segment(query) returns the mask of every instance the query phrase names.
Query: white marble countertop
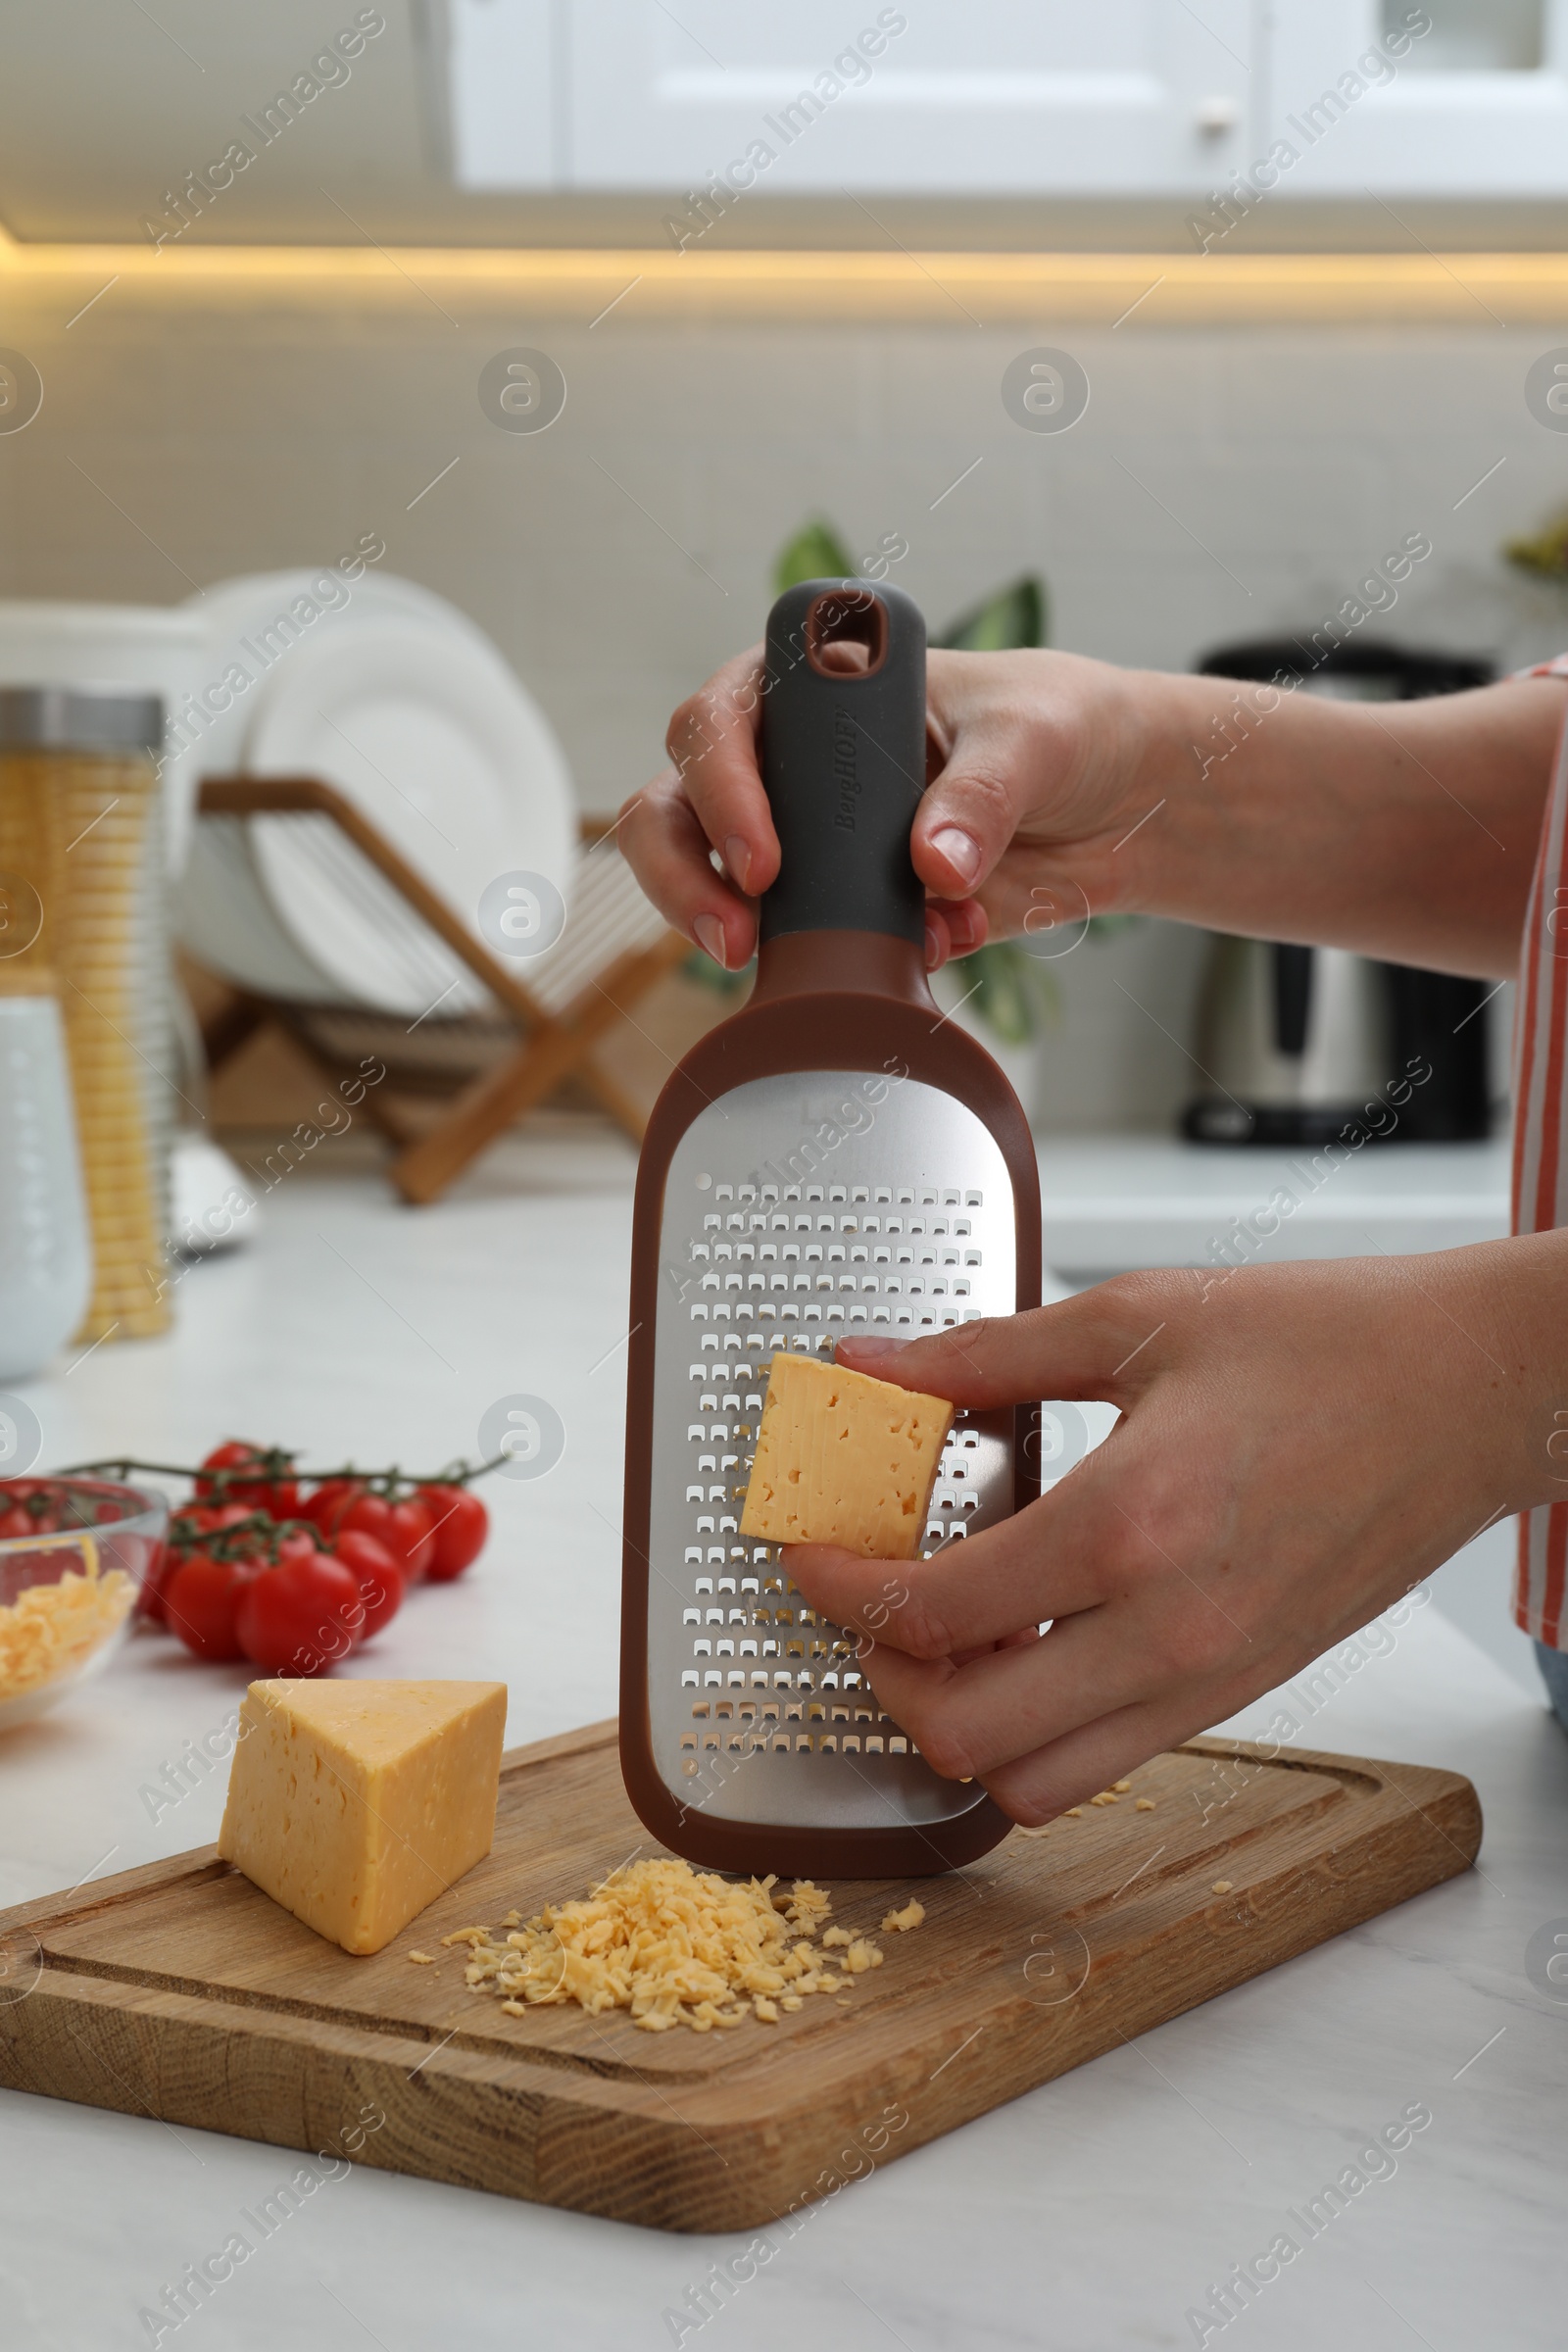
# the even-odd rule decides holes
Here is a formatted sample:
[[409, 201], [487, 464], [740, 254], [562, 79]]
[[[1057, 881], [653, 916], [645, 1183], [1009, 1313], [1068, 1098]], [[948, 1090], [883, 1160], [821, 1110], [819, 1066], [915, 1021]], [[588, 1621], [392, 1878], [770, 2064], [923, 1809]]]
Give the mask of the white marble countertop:
[[1045, 1263], [1067, 1276], [1168, 1265], [1252, 1262], [1447, 1248], [1499, 1237], [1508, 1230], [1509, 1145], [1505, 1138], [1466, 1145], [1386, 1144], [1352, 1153], [1202, 1146], [1152, 1134], [1098, 1138], [1041, 1138], [1039, 1144]]
[[[855, 2184], [816, 2216], [702, 2333], [703, 2349], [986, 2352], [987, 2346], [1114, 2352], [1197, 2341], [1185, 2313], [1350, 2159], [1365, 2134], [1424, 2101], [1432, 2124], [1224, 2334], [1269, 2352], [1489, 2344], [1539, 2352], [1562, 2343], [1561, 2173], [1568, 2089], [1568, 2011], [1526, 1978], [1525, 1948], [1536, 1929], [1567, 1911], [1568, 1743], [1541, 1707], [1431, 1606], [1320, 1711], [1309, 1743], [1459, 1769], [1477, 1782], [1488, 1818], [1481, 1867]], [[537, 1485], [492, 1486], [498, 1533], [464, 1585], [416, 1596], [359, 1672], [505, 1676], [514, 1744], [611, 1712], [614, 1707], [620, 1358], [629, 1219], [627, 1155], [548, 1144], [514, 1155], [436, 1211], [409, 1212], [347, 1163], [280, 1186], [252, 1250], [188, 1275], [172, 1339], [96, 1353], [30, 1392], [53, 1463], [122, 1446], [178, 1458], [230, 1432], [425, 1465], [471, 1446], [483, 1407], [519, 1389], [552, 1396], [569, 1432], [565, 1459]], [[638, 2352], [677, 2340], [663, 2313], [741, 2240], [668, 2236], [360, 2168], [321, 2191], [167, 2342], [230, 2352], [545, 2348]], [[272, 2147], [37, 2098], [0, 2093], [0, 2345], [21, 2352], [110, 2352], [154, 2341], [138, 2314], [300, 2161]], [[173, 1853], [215, 1836], [221, 1791], [205, 1786], [154, 1826], [137, 1792], [168, 1757], [227, 1713], [242, 1679], [144, 1638], [76, 1702], [0, 1740], [0, 1904]], [[1233, 1729], [1257, 1731], [1272, 1709], [1262, 1700]]]

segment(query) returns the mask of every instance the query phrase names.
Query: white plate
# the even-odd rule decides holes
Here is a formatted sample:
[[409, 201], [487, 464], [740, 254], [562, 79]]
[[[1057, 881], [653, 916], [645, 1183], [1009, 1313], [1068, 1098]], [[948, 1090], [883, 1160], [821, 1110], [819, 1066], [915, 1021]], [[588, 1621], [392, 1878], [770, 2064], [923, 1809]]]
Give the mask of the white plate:
[[[345, 864], [338, 836], [316, 820], [275, 819], [229, 831], [200, 826], [179, 893], [180, 934], [202, 961], [242, 987], [305, 1002], [424, 1006], [444, 991], [443, 1012], [475, 1006], [485, 1001], [461, 964], [405, 914], [402, 901], [353, 861], [324, 894], [320, 875], [304, 885], [313, 911], [308, 937], [295, 887], [300, 862]], [[238, 774], [254, 764], [253, 743], [272, 695], [302, 664], [331, 663], [323, 650], [346, 634], [393, 622], [470, 648], [493, 677], [499, 664], [515, 717], [520, 689], [480, 627], [449, 601], [399, 575], [368, 570], [355, 582], [328, 568], [246, 575], [216, 584], [187, 608], [202, 614], [208, 633], [202, 679], [210, 689], [237, 662], [243, 681], [239, 692], [200, 698], [207, 723], [195, 755], [202, 775]], [[519, 756], [515, 772], [534, 776], [528, 800], [564, 798], [567, 854], [575, 836], [564, 758], [524, 695], [525, 719], [513, 733]], [[333, 978], [318, 942], [342, 927], [363, 944], [368, 909], [344, 906], [357, 885], [370, 893], [369, 927], [378, 944], [379, 960], [353, 954], [351, 979]], [[263, 883], [257, 852], [263, 838], [285, 842], [292, 832], [292, 848], [278, 851], [296, 919], [287, 925]], [[313, 769], [360, 798], [351, 776], [323, 754]], [[450, 881], [433, 872], [418, 844], [400, 842], [428, 880], [450, 897]], [[299, 634], [280, 651], [279, 617], [293, 612]], [[375, 969], [392, 966], [379, 996], [368, 993]], [[550, 756], [542, 761], [529, 756], [542, 729]], [[524, 857], [512, 861], [532, 870], [553, 870]], [[308, 619], [299, 599], [310, 598], [318, 616]], [[211, 701], [227, 699], [227, 710], [213, 710]], [[453, 902], [471, 922], [474, 907]]]
[[[244, 745], [258, 708], [273, 686], [283, 653], [270, 660], [264, 639], [303, 597], [309, 597], [319, 614], [314, 621], [296, 622], [301, 642], [369, 617], [413, 617], [485, 645], [491, 642], [469, 617], [443, 598], [399, 575], [367, 571], [359, 581], [344, 580], [332, 564], [316, 569], [243, 575], [218, 583], [187, 601], [182, 612], [200, 620], [206, 631], [200, 689], [193, 697], [191, 725], [203, 728], [191, 751], [194, 764], [202, 777], [237, 773], [242, 768]], [[223, 681], [234, 665], [245, 675], [238, 694]], [[214, 710], [213, 702], [225, 700], [227, 710]]]
[[175, 889], [176, 929], [182, 945], [208, 969], [240, 989], [302, 1004], [347, 1004], [355, 1001], [331, 983], [318, 963], [302, 955], [263, 888], [252, 852], [251, 826], [238, 821], [196, 824], [189, 857]]
[[[335, 631], [351, 619], [416, 616], [435, 628], [486, 643], [476, 625], [447, 601], [397, 575], [368, 571], [356, 582], [327, 567], [238, 576], [219, 583], [187, 601], [182, 616], [206, 631], [191, 694], [184, 707], [192, 741], [185, 757], [193, 804], [197, 778], [242, 772], [246, 737], [274, 681], [275, 662], [269, 660], [267, 639], [279, 640], [278, 620], [309, 596], [318, 614], [314, 622], [292, 615], [302, 633]], [[239, 987], [300, 1003], [347, 1003], [355, 1001], [300, 951], [268, 898], [254, 864], [251, 828], [191, 825], [189, 854], [176, 863], [176, 927], [185, 946], [212, 970]]]
[[[495, 649], [476, 631], [460, 632], [411, 611], [401, 616], [365, 610], [293, 644], [271, 673], [245, 736], [243, 764], [251, 774], [313, 774], [342, 790], [470, 927], [486, 885], [508, 871], [542, 873], [565, 897], [574, 858], [573, 805], [564, 756], [542, 714]], [[341, 990], [363, 1004], [412, 1017], [469, 1009], [488, 1001], [465, 967], [408, 909], [404, 901], [328, 825], [310, 817], [264, 819], [252, 827], [253, 855], [267, 895], [298, 950]]]

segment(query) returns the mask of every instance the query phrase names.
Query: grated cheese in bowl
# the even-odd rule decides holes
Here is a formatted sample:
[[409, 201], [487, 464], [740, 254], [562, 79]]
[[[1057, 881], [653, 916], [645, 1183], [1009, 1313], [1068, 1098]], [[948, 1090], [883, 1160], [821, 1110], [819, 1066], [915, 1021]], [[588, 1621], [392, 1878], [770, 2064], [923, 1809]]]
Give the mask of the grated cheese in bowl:
[[96, 1476], [0, 1479], [0, 1509], [35, 1522], [33, 1531], [0, 1538], [0, 1731], [35, 1717], [105, 1666], [128, 1638], [138, 1592], [163, 1551], [169, 1505], [161, 1494]]
[[[812, 1939], [831, 1912], [831, 1897], [808, 1880], [782, 1890], [773, 1877], [737, 1884], [672, 1859], [647, 1859], [613, 1871], [586, 1897], [546, 1909], [498, 1940], [486, 1927], [468, 1927], [443, 1938], [444, 1945], [467, 1945], [466, 1982], [475, 1992], [497, 1994], [506, 2013], [523, 2016], [532, 2005], [575, 2003], [592, 2015], [624, 2008], [641, 2031], [662, 2032], [680, 2025], [701, 2032], [738, 2027], [749, 2017], [769, 2025], [815, 1994], [844, 1994], [857, 1977], [882, 1965], [884, 1954], [870, 1939], [829, 1928], [819, 1946]], [[843, 1947], [837, 1967], [828, 1947]]]
[[27, 1585], [11, 1604], [0, 1608], [0, 1705], [25, 1698], [72, 1675], [126, 1622], [137, 1592], [132, 1578], [118, 1566], [101, 1575], [98, 1548], [92, 1536], [85, 1533], [30, 1539], [31, 1551], [47, 1558], [65, 1548], [81, 1559], [81, 1572], [67, 1567], [55, 1581]]

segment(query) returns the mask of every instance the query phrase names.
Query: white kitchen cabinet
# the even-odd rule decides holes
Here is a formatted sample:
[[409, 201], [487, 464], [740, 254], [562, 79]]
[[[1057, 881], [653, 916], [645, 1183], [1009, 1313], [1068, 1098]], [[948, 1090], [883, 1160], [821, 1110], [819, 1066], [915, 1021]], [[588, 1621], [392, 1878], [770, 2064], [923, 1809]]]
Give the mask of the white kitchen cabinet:
[[835, 193], [842, 189], [1015, 193], [1183, 189], [1207, 185], [1217, 169], [1239, 158], [1248, 105], [1250, 16], [1247, 0], [1204, 0], [1201, 17], [1162, 0], [989, 0], [982, 9], [952, 0], [884, 7], [862, 0], [794, 0], [737, 8], [731, 0], [685, 0], [674, 14], [655, 0], [577, 0], [571, 11], [573, 175], [582, 186], [698, 186], [751, 153], [756, 185], [768, 191]]
[[[1268, 143], [1284, 141], [1297, 152], [1277, 180], [1277, 196], [1551, 196], [1568, 195], [1568, 0], [1273, 0], [1266, 39]], [[1425, 19], [1431, 27], [1410, 37], [1402, 55], [1387, 56], [1398, 42]]]
[[457, 184], [473, 190], [644, 191], [670, 199], [660, 211], [672, 241], [689, 242], [749, 198], [787, 195], [1175, 196], [1198, 207], [1232, 189], [1231, 226], [1263, 191], [1272, 203], [1307, 198], [1568, 195], [1568, 0], [446, 0], [452, 147]]
[[[905, 8], [860, 0], [574, 0], [558, 11], [557, 104], [564, 127], [556, 185], [587, 189], [699, 190], [719, 174], [719, 210], [744, 192], [839, 194], [845, 191], [1037, 193], [1202, 192], [1246, 159], [1253, 130], [1250, 0], [1204, 0], [1197, 11], [1167, 0], [911, 0]], [[539, 0], [456, 0], [468, 48], [455, 50], [450, 77], [467, 186], [535, 187], [539, 149], [494, 135], [506, 110], [491, 77], [509, 74], [504, 21], [536, 13]]]
[[564, 115], [567, 44], [561, 36], [566, 12], [556, 0], [446, 0], [446, 73], [452, 175], [462, 189], [549, 190], [567, 183]]

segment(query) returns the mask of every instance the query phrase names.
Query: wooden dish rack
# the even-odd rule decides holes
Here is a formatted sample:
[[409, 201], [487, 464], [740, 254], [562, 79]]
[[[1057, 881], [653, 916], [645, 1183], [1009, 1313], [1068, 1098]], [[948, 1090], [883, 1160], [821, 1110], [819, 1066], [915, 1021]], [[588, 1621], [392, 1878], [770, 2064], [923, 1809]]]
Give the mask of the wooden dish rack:
[[[313, 776], [208, 778], [199, 788], [199, 821], [305, 814], [327, 818], [479, 982], [496, 1005], [492, 1015], [459, 1016], [440, 1025], [471, 1042], [488, 1065], [449, 1087], [427, 1067], [388, 1065], [387, 1085], [366, 1095], [363, 1108], [395, 1148], [388, 1172], [401, 1195], [414, 1205], [429, 1204], [495, 1138], [570, 1080], [583, 1090], [638, 1144], [647, 1121], [637, 1103], [596, 1058], [596, 1048], [654, 985], [691, 953], [687, 940], [666, 927], [650, 937], [651, 918], [612, 841], [612, 821], [582, 819], [578, 886], [597, 906], [595, 930], [603, 955], [562, 1004], [552, 1004], [486, 947], [375, 826], [340, 791]], [[341, 1057], [329, 1042], [331, 1023], [346, 1016], [342, 1004], [318, 1005], [234, 986], [229, 1002], [203, 1029], [209, 1070], [218, 1070], [268, 1025], [274, 1026], [334, 1082], [341, 1074]], [[418, 1125], [386, 1097], [410, 1091], [450, 1095], [435, 1120]]]

